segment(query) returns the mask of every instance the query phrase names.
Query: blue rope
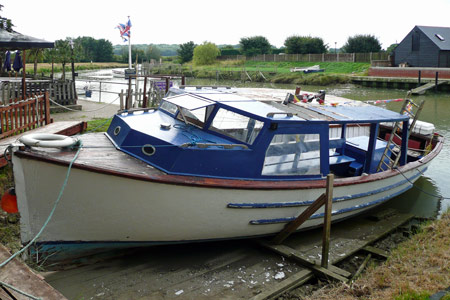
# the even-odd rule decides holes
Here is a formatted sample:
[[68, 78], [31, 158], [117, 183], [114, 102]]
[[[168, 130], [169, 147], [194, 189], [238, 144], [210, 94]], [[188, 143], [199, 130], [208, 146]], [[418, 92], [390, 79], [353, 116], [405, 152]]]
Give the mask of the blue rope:
[[9, 262], [16, 257], [21, 254], [29, 248], [40, 236], [50, 221], [63, 194], [65, 188], [68, 182], [69, 177], [73, 163], [75, 162], [82, 148], [82, 143], [80, 139], [79, 141], [78, 150], [73, 158], [70, 163], [62, 186], [58, 196], [50, 213], [47, 219], [44, 224], [40, 230], [32, 240], [23, 248], [17, 252], [0, 264], [0, 268], [4, 267]]

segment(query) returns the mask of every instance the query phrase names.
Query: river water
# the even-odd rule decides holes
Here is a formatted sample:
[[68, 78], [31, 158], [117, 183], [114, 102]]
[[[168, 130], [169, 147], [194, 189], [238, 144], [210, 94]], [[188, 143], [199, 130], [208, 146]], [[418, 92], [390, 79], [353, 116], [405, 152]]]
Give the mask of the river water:
[[[434, 124], [438, 133], [445, 137], [447, 142], [439, 156], [434, 160], [424, 176], [417, 180], [414, 187], [405, 193], [389, 201], [383, 206], [392, 207], [404, 212], [410, 212], [420, 217], [429, 218], [436, 218], [443, 212], [450, 208], [450, 162], [449, 158], [450, 154], [450, 102], [450, 93], [428, 91], [423, 95], [411, 97], [417, 103], [422, 100], [427, 100], [419, 119]], [[331, 86], [301, 86], [302, 90], [313, 92], [325, 90], [327, 94], [334, 95], [360, 101], [404, 98], [407, 91], [398, 89], [372, 88], [363, 87], [351, 84]], [[107, 82], [113, 82], [118, 84], [103, 83], [101, 88], [113, 92], [118, 92], [122, 89], [126, 89], [127, 80], [113, 76], [112, 70], [100, 70], [80, 73], [80, 77], [77, 81], [77, 88], [89, 87], [95, 90], [99, 88], [99, 83], [92, 80], [103, 80]], [[285, 89], [295, 90], [296, 85], [288, 84], [255, 83], [251, 82], [243, 83], [239, 82], [191, 79], [187, 78], [186, 85], [214, 85], [238, 87], [253, 87]], [[101, 101], [109, 103], [117, 100], [117, 94], [109, 93], [102, 93]], [[391, 102], [382, 105], [386, 108], [395, 111], [400, 111], [402, 102]], [[95, 102], [99, 100], [98, 92], [94, 91], [91, 99]]]

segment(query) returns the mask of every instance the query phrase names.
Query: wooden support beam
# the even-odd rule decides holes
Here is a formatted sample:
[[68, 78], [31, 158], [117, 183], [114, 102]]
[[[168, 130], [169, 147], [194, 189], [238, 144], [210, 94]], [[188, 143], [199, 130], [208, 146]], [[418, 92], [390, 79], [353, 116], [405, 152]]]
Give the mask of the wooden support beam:
[[325, 192], [317, 199], [307, 208], [294, 220], [285, 225], [285, 228], [271, 241], [275, 244], [280, 244], [291, 234], [300, 226], [314, 214], [325, 202], [327, 198]]
[[333, 188], [334, 174], [328, 174], [327, 177], [326, 193], [325, 210], [323, 229], [322, 255], [322, 259], [321, 264], [322, 267], [326, 268], [328, 267], [329, 249], [330, 236], [331, 224], [332, 200], [333, 196]]
[[351, 279], [351, 281], [354, 281], [362, 272], [371, 258], [371, 254], [369, 253], [360, 266]]

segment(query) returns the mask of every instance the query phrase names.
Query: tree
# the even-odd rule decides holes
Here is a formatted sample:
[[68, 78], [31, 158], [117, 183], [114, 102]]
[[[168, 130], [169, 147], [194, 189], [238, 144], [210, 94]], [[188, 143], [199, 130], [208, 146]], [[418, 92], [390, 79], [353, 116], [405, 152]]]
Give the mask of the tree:
[[[13, 25], [11, 20], [7, 18], [0, 16], [0, 28], [6, 30], [7, 32], [11, 32], [13, 31], [12, 28], [14, 25]], [[3, 5], [0, 4], [0, 11], [2, 11]]]
[[147, 49], [145, 53], [145, 55], [148, 61], [152, 60], [150, 59], [159, 60], [161, 56], [161, 52], [159, 48], [153, 45], [150, 45]]
[[343, 52], [350, 53], [359, 53], [380, 52], [381, 50], [381, 45], [379, 41], [375, 36], [371, 35], [356, 35], [352, 37], [349, 37], [346, 43], [342, 48]]
[[37, 64], [43, 60], [44, 56], [44, 49], [40, 48], [35, 48], [31, 49], [27, 52], [28, 54], [29, 59], [33, 61], [34, 65], [34, 71], [33, 78], [36, 79], [37, 77]]
[[56, 61], [62, 64], [62, 70], [63, 74], [62, 75], [62, 79], [65, 80], [65, 65], [69, 62], [71, 61], [71, 52], [70, 42], [70, 38], [66, 38], [66, 40], [58, 40], [55, 42], [55, 46], [56, 52], [55, 51], [56, 57]]
[[182, 44], [179, 45], [179, 49], [177, 50], [178, 56], [182, 64], [191, 61], [193, 58], [194, 50], [196, 46], [193, 41], [192, 41]]
[[397, 43], [393, 43], [395, 44], [391, 44], [386, 50], [387, 53], [390, 54], [391, 54], [398, 45]]
[[113, 47], [111, 42], [105, 39], [95, 40], [94, 57], [94, 61], [99, 62], [109, 62], [113, 61]]
[[249, 56], [254, 56], [260, 54], [269, 54], [272, 47], [266, 38], [262, 36], [252, 36], [254, 37], [242, 38], [241, 37], [240, 44], [241, 51], [244, 55]]
[[286, 48], [286, 53], [291, 54], [310, 54], [308, 53], [317, 54], [324, 53], [327, 51], [327, 47], [324, 43], [322, 39], [318, 37], [302, 36], [298, 36], [294, 35], [289, 37], [285, 40], [284, 45]]
[[205, 41], [202, 45], [196, 46], [193, 53], [193, 61], [195, 65], [206, 65], [213, 64], [218, 56], [220, 55], [220, 51], [217, 46], [213, 43]]

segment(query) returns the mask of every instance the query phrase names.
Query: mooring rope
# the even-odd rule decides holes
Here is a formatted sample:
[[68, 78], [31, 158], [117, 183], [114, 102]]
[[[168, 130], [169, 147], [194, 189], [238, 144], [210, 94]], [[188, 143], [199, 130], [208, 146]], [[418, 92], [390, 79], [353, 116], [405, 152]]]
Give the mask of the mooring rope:
[[[84, 110], [81, 112], [93, 112], [98, 111], [105, 108], [106, 107], [112, 104], [120, 98], [119, 96], [111, 102], [99, 108], [91, 110]], [[72, 109], [63, 105], [60, 104], [56, 102], [50, 98], [48, 99], [54, 104], [67, 110], [76, 112], [80, 112], [80, 110]]]
[[[421, 192], [433, 197], [440, 199], [450, 200], [450, 197], [442, 197], [444, 196], [434, 194], [426, 191], [416, 186], [414, 182], [413, 182], [402, 172], [397, 168], [394, 168], [394, 170], [395, 170], [401, 174], [410, 184]], [[424, 173], [418, 169], [416, 169], [417, 171], [423, 175], [424, 175]]]
[[[80, 152], [82, 148], [81, 139], [79, 142], [78, 149], [70, 163], [62, 186], [58, 196], [49, 215], [47, 219], [39, 231], [33, 239], [23, 248], [12, 255], [7, 259], [0, 264], [0, 268], [4, 267], [7, 264], [16, 257], [21, 254], [29, 248], [40, 236], [50, 221], [62, 196], [66, 186], [68, 182], [69, 176], [71, 172], [72, 166], [78, 157]], [[36, 297], [25, 292], [4, 282], [0, 281], [0, 285], [6, 287], [34, 300], [40, 300], [43, 298]]]

